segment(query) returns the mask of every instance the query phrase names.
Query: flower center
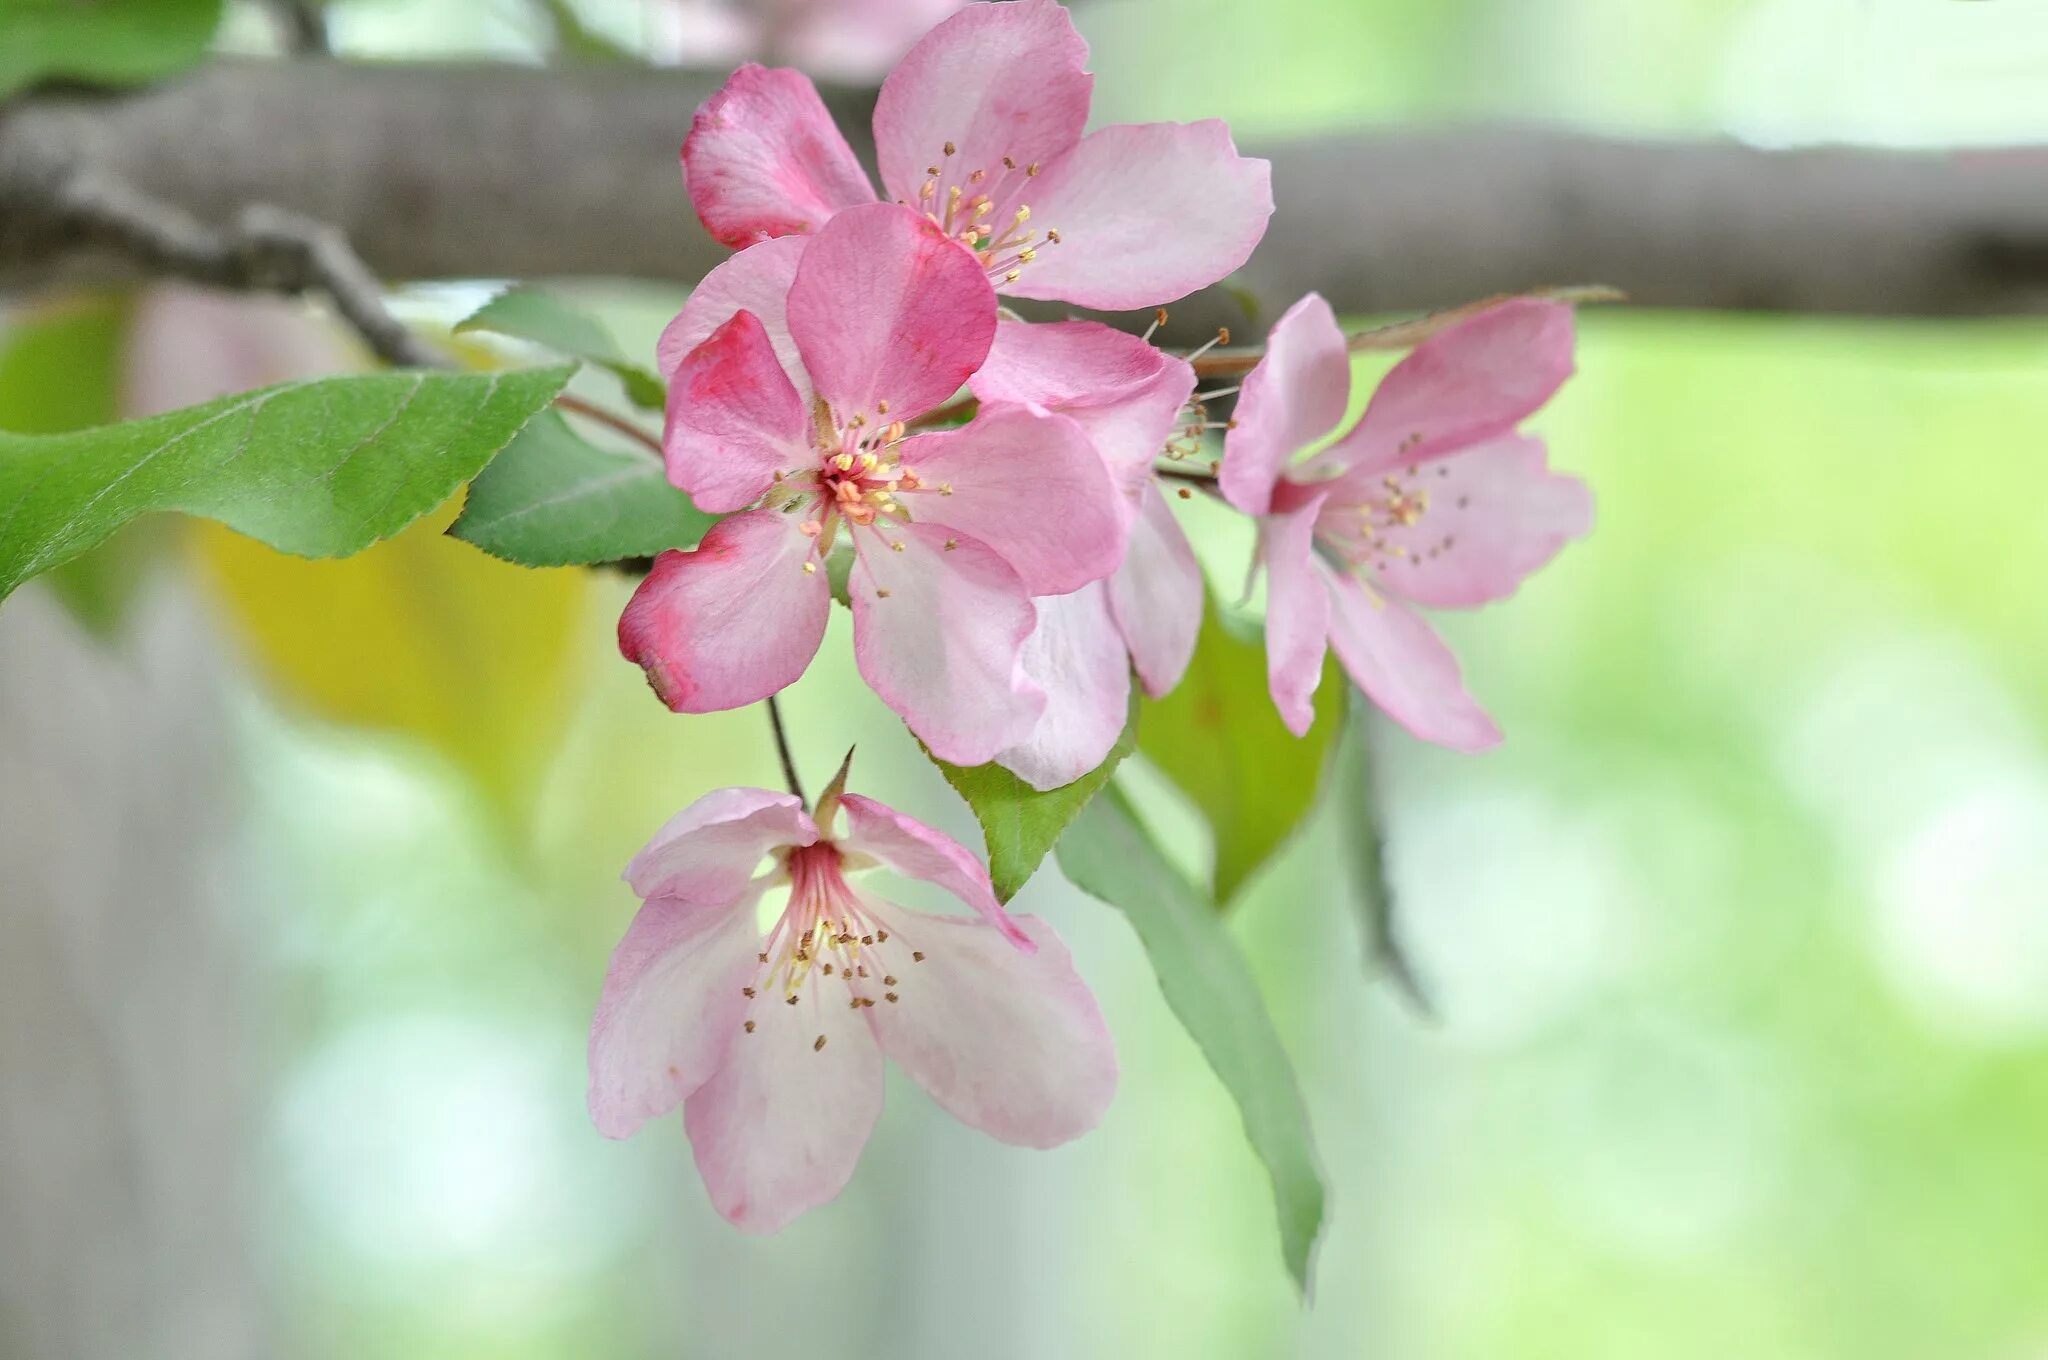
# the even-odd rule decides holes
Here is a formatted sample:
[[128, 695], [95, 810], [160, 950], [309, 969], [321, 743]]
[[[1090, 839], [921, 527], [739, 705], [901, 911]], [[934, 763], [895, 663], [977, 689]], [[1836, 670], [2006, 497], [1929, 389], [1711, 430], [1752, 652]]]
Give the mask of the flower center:
[[[763, 942], [756, 971], [742, 990], [748, 1001], [743, 1029], [751, 1035], [762, 1023], [794, 1023], [806, 1014], [801, 1004], [807, 988], [817, 1004], [836, 1004], [841, 997], [855, 1010], [899, 1002], [905, 985], [898, 975], [923, 962], [927, 955], [893, 934], [846, 883], [841, 852], [831, 842], [791, 850], [787, 867], [792, 882], [789, 903]], [[822, 1052], [827, 1041], [820, 1033], [813, 1046]]]
[[906, 434], [905, 421], [887, 421], [889, 402], [881, 400], [875, 420], [858, 411], [843, 422], [836, 419], [822, 398], [814, 400], [811, 437], [820, 460], [806, 487], [800, 481], [794, 489], [797, 496], [814, 495], [813, 515], [800, 526], [805, 535], [823, 538], [824, 547], [839, 516], [860, 527], [873, 524], [878, 515], [907, 518], [894, 495], [900, 490], [915, 490], [921, 485], [915, 469], [902, 464], [899, 448]]
[[1409, 467], [1403, 471], [1386, 474], [1364, 488], [1363, 497], [1329, 509], [1321, 516], [1317, 530], [1351, 568], [1368, 567], [1383, 574], [1396, 564], [1435, 559], [1455, 546], [1455, 535], [1447, 533], [1435, 538], [1421, 528], [1429, 516], [1433, 499], [1428, 480], [1447, 478], [1451, 469], [1440, 463], [1427, 467]]
[[1025, 267], [1037, 258], [1041, 246], [1061, 243], [1058, 230], [1029, 228], [1031, 209], [1027, 200], [1029, 182], [1037, 177], [1043, 167], [1036, 161], [1023, 166], [1006, 154], [996, 166], [967, 167], [959, 158], [956, 143], [946, 142], [939, 162], [928, 165], [915, 208], [976, 255], [993, 282], [1016, 282]]

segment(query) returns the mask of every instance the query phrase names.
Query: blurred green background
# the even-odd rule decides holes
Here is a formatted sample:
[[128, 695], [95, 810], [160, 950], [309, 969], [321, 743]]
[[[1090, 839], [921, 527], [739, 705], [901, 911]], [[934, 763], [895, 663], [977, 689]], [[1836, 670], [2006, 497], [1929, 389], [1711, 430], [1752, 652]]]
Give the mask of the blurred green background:
[[[634, 906], [617, 869], [672, 811], [713, 786], [777, 782], [761, 712], [672, 718], [611, 644], [624, 579], [502, 570], [426, 529], [348, 564], [300, 564], [194, 529], [124, 639], [89, 643], [33, 588], [0, 619], [3, 646], [76, 653], [64, 684], [15, 684], [0, 773], [19, 779], [89, 761], [147, 784], [155, 756], [34, 743], [31, 727], [106, 746], [130, 730], [91, 715], [182, 702], [153, 658], [195, 634], [219, 663], [221, 750], [182, 790], [193, 822], [195, 920], [234, 942], [210, 991], [233, 1057], [204, 1046], [134, 1090], [134, 1137], [160, 1147], [153, 1177], [218, 1162], [227, 1245], [254, 1264], [213, 1286], [257, 1300], [272, 1353], [313, 1356], [988, 1356], [2019, 1360], [2048, 1354], [2048, 657], [2038, 582], [2048, 578], [2048, 326], [1689, 315], [1604, 308], [1584, 316], [1579, 376], [1535, 425], [1598, 495], [1600, 526], [1507, 604], [1449, 622], [1473, 688], [1509, 733], [1499, 753], [1463, 759], [1378, 731], [1403, 929], [1441, 1018], [1423, 1023], [1367, 977], [1332, 818], [1322, 815], [1239, 905], [1233, 921], [1304, 1082], [1333, 1195], [1312, 1308], [1300, 1307], [1280, 1262], [1266, 1184], [1226, 1096], [1168, 1012], [1124, 920], [1044, 873], [1018, 900], [1065, 932], [1117, 1035], [1124, 1084], [1101, 1130], [1053, 1154], [1007, 1149], [957, 1125], [899, 1080], [853, 1188], [772, 1240], [739, 1236], [709, 1210], [676, 1119], [614, 1145], [584, 1118], [582, 1042], [606, 955]], [[1100, 0], [1075, 10], [1094, 47], [1099, 119], [1230, 117], [1244, 142], [1357, 123], [1544, 119], [1605, 131], [1934, 146], [2026, 142], [2048, 131], [2048, 8], [2019, 0]], [[967, 813], [855, 675], [839, 610], [820, 661], [790, 696], [795, 741], [814, 786], [857, 739], [857, 787], [978, 842]], [[517, 0], [345, 0], [332, 16], [345, 55], [533, 57], [540, 33]], [[653, 288], [588, 295], [641, 354], [681, 296]], [[632, 0], [590, 1], [586, 17], [621, 41], [657, 40]], [[115, 1069], [151, 1064], [149, 1017], [109, 1025]], [[1233, 589], [1243, 543], [1197, 507], [1222, 587]], [[61, 904], [64, 870], [17, 875], [9, 898]], [[137, 854], [119, 828], [79, 832], [79, 861]], [[163, 1271], [193, 1243], [139, 1239], [137, 1272]], [[422, 314], [455, 317], [482, 289], [416, 293]], [[226, 45], [259, 51], [270, 31], [255, 11], [235, 15]], [[29, 1007], [6, 1015], [63, 1045], [76, 1037]]]

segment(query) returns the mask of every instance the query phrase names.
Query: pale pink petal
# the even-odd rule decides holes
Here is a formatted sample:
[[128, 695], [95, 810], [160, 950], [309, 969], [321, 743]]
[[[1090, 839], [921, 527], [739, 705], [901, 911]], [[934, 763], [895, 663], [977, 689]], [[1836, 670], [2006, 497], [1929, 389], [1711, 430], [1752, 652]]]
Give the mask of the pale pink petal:
[[1031, 207], [1031, 227], [1059, 232], [1060, 242], [1041, 246], [1035, 260], [1021, 265], [1019, 278], [1001, 285], [1005, 294], [1113, 310], [1150, 306], [1173, 301], [1222, 279], [1244, 264], [1263, 236], [1274, 207], [1268, 161], [1240, 156], [1223, 121], [1113, 125], [1093, 132], [1015, 195]]
[[1066, 595], [1042, 597], [1035, 601], [1039, 623], [1023, 649], [1024, 672], [1046, 690], [1047, 704], [1029, 738], [999, 754], [996, 761], [1041, 791], [1061, 787], [1101, 766], [1124, 729], [1129, 715], [1130, 663], [1126, 645], [1109, 610], [1105, 585], [1096, 582]]
[[708, 792], [670, 819], [629, 864], [623, 876], [642, 900], [664, 895], [698, 905], [729, 905], [745, 893], [764, 857], [776, 847], [813, 845], [819, 833], [795, 796], [757, 788], [735, 787]]
[[1032, 595], [1061, 594], [1108, 575], [1122, 561], [1128, 530], [1124, 499], [1092, 441], [1078, 423], [1066, 417], [1019, 406], [989, 406], [965, 427], [917, 437], [900, 445], [903, 464], [916, 470], [920, 487], [897, 493], [916, 521], [978, 540], [1008, 561]]
[[1114, 1045], [1100, 1011], [1059, 935], [1042, 918], [1022, 917], [1015, 921], [1036, 949], [1023, 953], [979, 920], [918, 914], [898, 909], [887, 913], [892, 958], [911, 948], [926, 956], [911, 966], [894, 963], [898, 1000], [863, 1009], [884, 1051], [957, 1119], [1008, 1143], [1039, 1148], [1054, 1147], [1096, 1127], [1113, 1097], [1118, 1076]]
[[795, 236], [764, 242], [742, 251], [712, 269], [696, 286], [680, 313], [667, 326], [657, 344], [657, 366], [664, 377], [672, 377], [686, 356], [741, 309], [752, 312], [762, 323], [787, 374], [807, 403], [811, 387], [786, 320], [786, 300], [800, 261], [810, 243], [809, 237]]
[[[1591, 528], [1592, 499], [1583, 481], [1547, 470], [1545, 443], [1534, 436], [1511, 434], [1399, 473], [1386, 474], [1375, 488], [1369, 530], [1361, 530], [1361, 508], [1327, 502], [1319, 532], [1366, 557], [1382, 590], [1432, 608], [1470, 608], [1511, 596], [1522, 580], [1552, 559], [1567, 541], [1584, 536]], [[1408, 523], [1387, 511], [1393, 495], [1401, 496]]]
[[854, 620], [856, 659], [863, 678], [939, 759], [963, 766], [981, 765], [1029, 734], [1045, 704], [1044, 691], [1021, 674], [1020, 653], [1036, 617], [1023, 581], [1000, 555], [975, 540], [924, 523], [899, 526], [884, 520], [873, 530], [854, 531], [857, 556], [848, 582]]
[[1297, 736], [1305, 735], [1314, 722], [1313, 694], [1321, 681], [1330, 623], [1330, 603], [1324, 580], [1326, 573], [1314, 557], [1313, 536], [1323, 497], [1317, 496], [1296, 507], [1268, 517], [1261, 524], [1260, 560], [1267, 575], [1266, 641], [1270, 692], [1286, 726]]
[[774, 1233], [805, 1212], [835, 1198], [849, 1181], [882, 1108], [884, 1089], [882, 1056], [866, 1019], [828, 979], [817, 979], [797, 992], [798, 1004], [790, 1007], [777, 998], [750, 1007], [746, 1014], [757, 1022], [753, 1033], [736, 1024], [723, 1065], [685, 1101], [685, 1125], [699, 1171], [717, 1211], [746, 1232]]
[[1033, 405], [1070, 417], [1082, 425], [1122, 486], [1133, 492], [1150, 481], [1152, 465], [1177, 427], [1197, 381], [1189, 363], [1135, 336], [1092, 321], [1041, 323], [1001, 322], [987, 360], [968, 386], [981, 402]]
[[1497, 726], [1466, 692], [1455, 656], [1425, 621], [1399, 602], [1369, 593], [1353, 577], [1340, 576], [1317, 563], [1329, 602], [1329, 641], [1351, 678], [1377, 705], [1419, 739], [1461, 751], [1474, 752], [1496, 745], [1502, 737]]
[[797, 71], [742, 65], [698, 111], [681, 153], [687, 190], [704, 226], [721, 243], [739, 248], [779, 236], [819, 230], [840, 209], [876, 200], [872, 186], [808, 77]]
[[1063, 6], [1052, 0], [1017, 0], [1002, 4], [974, 4], [937, 26], [911, 49], [884, 82], [873, 114], [878, 164], [889, 197], [915, 204], [930, 170], [937, 168], [941, 182], [966, 185], [975, 170], [987, 172], [979, 188], [1000, 189], [1007, 156], [1018, 168], [1015, 181], [1031, 163], [1047, 163], [1082, 139], [1092, 93], [1092, 76], [1086, 71], [1087, 49]]
[[832, 0], [828, 3], [808, 3], [798, 0], [783, 7], [797, 11], [797, 20], [779, 40], [780, 51], [791, 64], [825, 78], [872, 85], [874, 79], [882, 76], [932, 27], [962, 7], [962, 0]]
[[1327, 301], [1312, 292], [1293, 305], [1271, 331], [1265, 355], [1244, 381], [1234, 414], [1235, 427], [1226, 434], [1224, 458], [1219, 473], [1219, 488], [1231, 505], [1248, 514], [1264, 514], [1270, 508], [1274, 486], [1287, 472], [1293, 456], [1334, 429], [1344, 414], [1351, 386], [1350, 361], [1345, 338]]
[[816, 459], [805, 443], [810, 423], [798, 393], [782, 369], [765, 329], [753, 312], [741, 311], [688, 355], [669, 383], [664, 448], [669, 481], [688, 492], [699, 509], [716, 514], [739, 510], [759, 499], [774, 483], [776, 473]]
[[987, 869], [975, 855], [950, 836], [874, 800], [860, 795], [846, 795], [841, 803], [848, 815], [848, 831], [837, 841], [846, 852], [865, 855], [895, 873], [935, 884], [980, 914], [983, 920], [1016, 948], [1030, 950], [1032, 944], [997, 901]]
[[1357, 427], [1315, 460], [1310, 474], [1340, 470], [1366, 478], [1444, 455], [1511, 431], [1520, 421], [1540, 408], [1573, 372], [1574, 322], [1570, 306], [1538, 299], [1516, 299], [1448, 328], [1420, 344], [1382, 379]]
[[950, 398], [985, 359], [996, 328], [997, 300], [977, 260], [921, 215], [890, 203], [848, 209], [812, 238], [788, 295], [789, 326], [817, 391], [843, 423], [858, 415], [872, 423], [915, 418]]
[[1143, 492], [1124, 562], [1107, 584], [1110, 607], [1146, 693], [1156, 699], [1173, 690], [1185, 672], [1196, 646], [1203, 613], [1204, 580], [1191, 545], [1158, 485], [1148, 485]]
[[756, 960], [759, 936], [753, 917], [758, 888], [736, 902], [712, 908], [665, 896], [642, 906], [613, 955], [590, 1034], [588, 1104], [595, 1127], [607, 1138], [627, 1138], [645, 1122], [674, 1110], [717, 1069], [741, 1027], [745, 982]]
[[830, 589], [813, 540], [798, 532], [800, 516], [762, 509], [729, 517], [716, 524], [693, 552], [665, 551], [630, 600], [618, 624], [621, 652], [646, 670], [650, 684], [669, 707], [678, 712], [714, 712], [763, 700], [799, 678], [820, 646], [830, 607]]
[[138, 296], [126, 330], [117, 407], [123, 419], [147, 416], [286, 381], [326, 376], [362, 367], [364, 360], [351, 350], [341, 330], [320, 320], [297, 300], [228, 293], [169, 284], [152, 286]]

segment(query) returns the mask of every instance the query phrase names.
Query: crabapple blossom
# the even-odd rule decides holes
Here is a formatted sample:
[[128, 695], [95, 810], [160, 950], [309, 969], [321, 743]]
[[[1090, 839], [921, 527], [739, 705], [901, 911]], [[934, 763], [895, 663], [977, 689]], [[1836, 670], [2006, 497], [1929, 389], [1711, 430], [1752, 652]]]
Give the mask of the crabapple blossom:
[[1544, 441], [1515, 430], [1572, 374], [1572, 309], [1561, 303], [1521, 298], [1492, 307], [1425, 340], [1387, 374], [1358, 423], [1323, 451], [1296, 465], [1294, 456], [1334, 430], [1346, 411], [1351, 381], [1348, 345], [1327, 302], [1311, 293], [1273, 327], [1266, 354], [1244, 383], [1220, 472], [1220, 489], [1231, 505], [1260, 520], [1259, 560], [1268, 585], [1268, 669], [1272, 697], [1291, 731], [1307, 731], [1326, 647], [1333, 647], [1352, 680], [1387, 713], [1423, 740], [1470, 752], [1498, 743], [1499, 729], [1466, 691], [1454, 655], [1411, 605], [1461, 610], [1501, 599], [1591, 525], [1591, 497], [1583, 482], [1548, 470]]

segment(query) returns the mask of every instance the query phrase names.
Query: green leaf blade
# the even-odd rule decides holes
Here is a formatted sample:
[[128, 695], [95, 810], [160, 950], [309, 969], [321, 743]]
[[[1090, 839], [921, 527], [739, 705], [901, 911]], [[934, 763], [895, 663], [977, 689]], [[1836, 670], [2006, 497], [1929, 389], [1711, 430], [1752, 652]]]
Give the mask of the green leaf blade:
[[386, 537], [448, 499], [560, 391], [574, 369], [566, 366], [495, 373], [396, 372], [323, 379], [268, 388], [149, 418], [63, 435], [0, 433], [0, 600], [26, 579], [84, 553], [140, 514], [174, 511], [210, 518], [288, 553], [309, 557], [344, 557]]
[[693, 546], [717, 519], [693, 506], [686, 494], [668, 483], [661, 462], [644, 452], [601, 447], [582, 439], [558, 413], [549, 411], [532, 420], [473, 482], [464, 511], [448, 532], [496, 557], [529, 567], [588, 565], [654, 555], [666, 549]]
[[1290, 1062], [1247, 966], [1219, 913], [1163, 856], [1119, 792], [1114, 787], [1080, 813], [1057, 847], [1063, 873], [1080, 889], [1122, 911], [1129, 918], [1153, 966], [1163, 995], [1239, 1108], [1249, 1142], [1266, 1167], [1272, 1185], [1284, 1259], [1303, 1295], [1309, 1293], [1314, 1254], [1325, 1217], [1326, 1193], [1305, 1106]]
[[0, 8], [0, 99], [39, 83], [62, 80], [109, 86], [147, 84], [199, 64], [207, 54], [225, 9], [225, 0], [101, 0], [89, 5], [73, 0], [12, 0]]
[[665, 403], [666, 385], [651, 371], [629, 360], [599, 320], [552, 296], [530, 288], [516, 287], [504, 291], [455, 326], [455, 332], [486, 331], [535, 343], [604, 368], [620, 378], [630, 400], [644, 409], [661, 410]]

